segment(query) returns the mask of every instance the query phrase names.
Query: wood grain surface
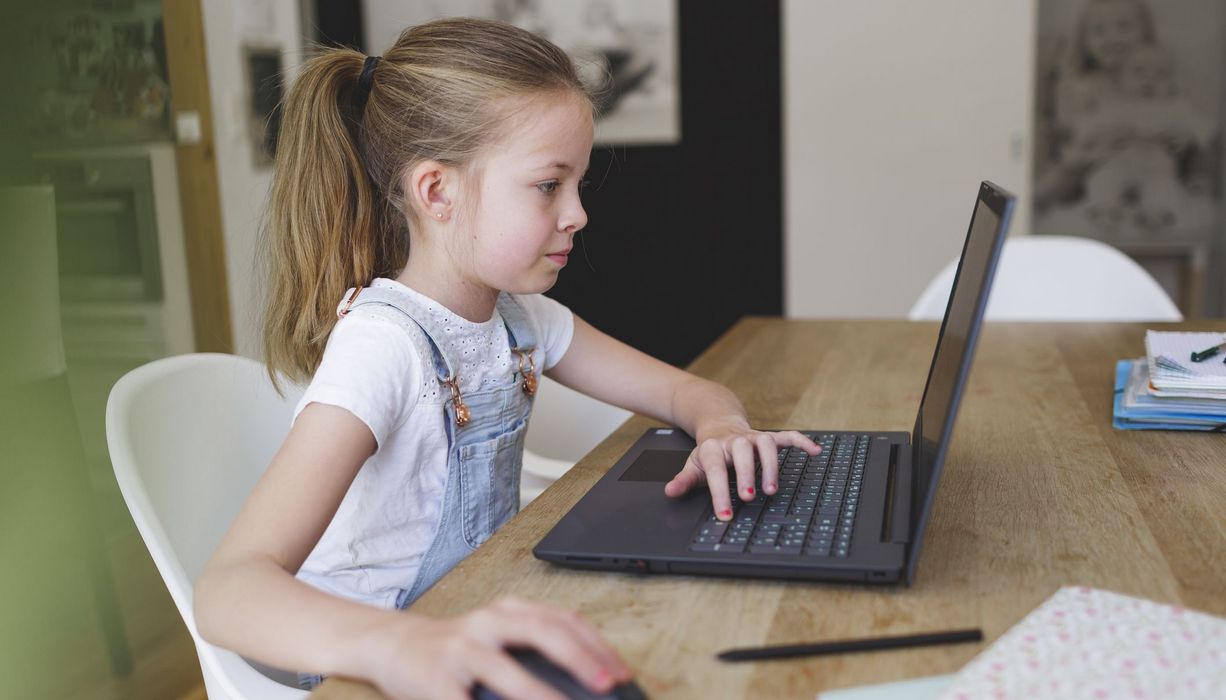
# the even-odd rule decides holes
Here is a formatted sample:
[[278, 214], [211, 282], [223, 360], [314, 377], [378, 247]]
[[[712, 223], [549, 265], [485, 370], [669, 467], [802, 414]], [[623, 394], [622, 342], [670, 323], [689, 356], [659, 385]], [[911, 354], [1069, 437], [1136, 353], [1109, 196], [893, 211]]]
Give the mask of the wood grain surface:
[[[531, 548], [652, 423], [638, 416], [625, 424], [418, 601], [412, 610], [433, 615], [455, 615], [509, 593], [574, 608], [595, 624], [637, 671], [639, 682], [652, 698], [812, 698], [820, 690], [954, 672], [1064, 584], [1088, 585], [1226, 616], [1226, 434], [1113, 430], [1110, 423], [1115, 360], [1143, 356], [1145, 325], [994, 323], [985, 326], [914, 583], [910, 588], [573, 571], [534, 560]], [[689, 368], [724, 383], [739, 394], [756, 426], [865, 430], [911, 430], [938, 330], [937, 324], [900, 321], [804, 321], [746, 317]], [[982, 627], [985, 643], [793, 660], [732, 664], [719, 662], [713, 655], [730, 647], [788, 643], [963, 628]], [[374, 700], [383, 696], [363, 683], [331, 678], [312, 697], [318, 700]], [[1149, 325], [1166, 329], [1223, 330], [1221, 321]]]

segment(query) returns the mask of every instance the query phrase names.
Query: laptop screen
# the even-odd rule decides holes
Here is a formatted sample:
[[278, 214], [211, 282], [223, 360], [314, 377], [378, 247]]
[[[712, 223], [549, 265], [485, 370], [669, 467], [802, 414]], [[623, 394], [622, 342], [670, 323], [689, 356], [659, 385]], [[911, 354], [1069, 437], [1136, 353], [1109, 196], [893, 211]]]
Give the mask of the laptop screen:
[[912, 573], [948, 444], [962, 391], [970, 368], [981, 320], [986, 307], [988, 294], [1014, 201], [1012, 196], [986, 181], [981, 186], [940, 332], [912, 438], [914, 446], [913, 461], [911, 523], [911, 549], [908, 565], [908, 579]]

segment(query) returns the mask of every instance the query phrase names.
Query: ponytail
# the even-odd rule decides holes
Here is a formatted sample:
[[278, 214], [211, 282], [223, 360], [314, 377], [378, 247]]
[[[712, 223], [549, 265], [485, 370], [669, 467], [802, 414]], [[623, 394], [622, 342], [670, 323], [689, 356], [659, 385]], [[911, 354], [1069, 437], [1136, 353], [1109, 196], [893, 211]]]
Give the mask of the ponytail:
[[396, 216], [389, 216], [365, 167], [358, 146], [362, 101], [358, 82], [364, 66], [364, 55], [349, 49], [329, 49], [305, 63], [286, 99], [264, 235], [269, 294], [264, 330], [265, 358], [275, 384], [278, 372], [294, 382], [308, 379], [318, 366], [328, 336], [336, 320], [336, 304], [348, 288], [367, 283], [373, 277], [398, 271], [407, 259], [407, 236], [397, 235]]

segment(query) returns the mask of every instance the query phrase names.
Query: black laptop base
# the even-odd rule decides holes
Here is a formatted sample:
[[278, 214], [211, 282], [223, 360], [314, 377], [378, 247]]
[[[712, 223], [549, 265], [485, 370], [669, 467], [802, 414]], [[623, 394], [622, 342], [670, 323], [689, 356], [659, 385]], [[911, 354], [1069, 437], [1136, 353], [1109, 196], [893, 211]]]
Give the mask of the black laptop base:
[[898, 492], [897, 485], [909, 478], [910, 434], [901, 432], [849, 433], [845, 431], [804, 431], [824, 447], [821, 454], [811, 458], [795, 448], [783, 452], [778, 492], [742, 502], [730, 487], [734, 510], [731, 523], [715, 520], [708, 491], [701, 487], [676, 500], [663, 495], [663, 485], [678, 472], [695, 443], [679, 429], [648, 430], [591, 490], [584, 509], [572, 509], [533, 551], [538, 558], [568, 567], [585, 569], [803, 580], [896, 583], [903, 580], [910, 494]]

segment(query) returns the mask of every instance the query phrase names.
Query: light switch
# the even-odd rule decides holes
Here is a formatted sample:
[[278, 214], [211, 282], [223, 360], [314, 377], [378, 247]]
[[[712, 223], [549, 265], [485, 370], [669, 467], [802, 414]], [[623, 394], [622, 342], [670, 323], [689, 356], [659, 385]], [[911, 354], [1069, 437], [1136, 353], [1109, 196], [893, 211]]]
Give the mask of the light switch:
[[192, 145], [199, 144], [202, 140], [203, 134], [200, 113], [193, 111], [175, 113], [175, 127], [177, 142], [181, 145]]

